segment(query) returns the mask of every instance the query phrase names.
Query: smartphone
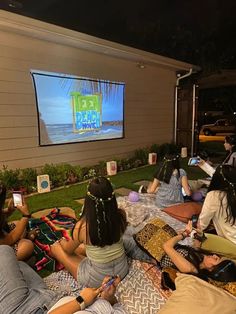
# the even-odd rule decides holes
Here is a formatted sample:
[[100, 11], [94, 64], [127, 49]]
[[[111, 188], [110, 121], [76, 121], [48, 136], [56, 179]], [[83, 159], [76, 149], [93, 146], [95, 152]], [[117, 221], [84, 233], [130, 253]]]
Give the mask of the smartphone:
[[194, 166], [198, 165], [200, 161], [200, 157], [193, 157], [189, 159], [188, 164], [190, 166]]
[[193, 215], [191, 218], [192, 222], [192, 226], [195, 228], [197, 228], [198, 216], [199, 215]]
[[102, 291], [106, 290], [107, 288], [113, 284], [116, 278], [117, 277], [112, 276], [114, 277], [111, 277], [111, 278], [106, 284], [102, 285], [101, 290]]
[[13, 194], [13, 201], [14, 207], [21, 206], [23, 205], [23, 201], [22, 192], [20, 191], [14, 191]]

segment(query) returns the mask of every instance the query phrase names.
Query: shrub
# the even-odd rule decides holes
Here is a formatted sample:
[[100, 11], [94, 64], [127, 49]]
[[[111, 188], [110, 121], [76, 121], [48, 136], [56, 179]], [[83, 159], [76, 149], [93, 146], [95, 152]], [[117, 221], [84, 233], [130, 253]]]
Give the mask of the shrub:
[[88, 177], [89, 167], [82, 167], [81, 170], [82, 180], [86, 180]]
[[144, 165], [148, 163], [148, 155], [150, 151], [150, 148], [147, 147], [145, 148], [135, 150], [133, 159], [141, 161], [142, 164]]
[[106, 165], [106, 161], [100, 161], [99, 164], [94, 167], [96, 172], [96, 175], [99, 176], [105, 176], [107, 173]]
[[159, 152], [159, 147], [161, 147], [157, 144], [152, 144], [150, 147], [150, 153], [154, 153], [158, 154]]
[[30, 168], [24, 168], [26, 169], [21, 169], [20, 174], [20, 176], [21, 186], [24, 187], [26, 192], [29, 193], [36, 190], [37, 182], [37, 173], [36, 169]]
[[71, 165], [67, 163], [63, 164], [58, 165], [58, 172], [61, 176], [62, 184], [69, 184], [76, 183], [78, 181], [77, 174], [74, 167]]
[[74, 172], [77, 178], [77, 181], [82, 181], [83, 179], [83, 174], [81, 166], [77, 165], [75, 165], [74, 168]]
[[49, 176], [51, 187], [57, 187], [61, 185], [64, 185], [66, 181], [66, 175], [63, 175], [61, 169], [63, 168], [64, 170], [64, 166], [51, 164], [45, 164], [41, 171], [41, 174], [48, 174]]
[[123, 166], [122, 159], [118, 159], [114, 158], [114, 161], [118, 162], [117, 163], [117, 172], [125, 170], [123, 168]]
[[4, 184], [8, 190], [19, 190], [21, 186], [21, 182], [19, 177], [20, 171], [19, 169], [14, 170], [12, 169], [8, 169], [8, 167], [4, 165], [3, 168], [3, 169], [0, 173], [0, 179], [3, 185]]

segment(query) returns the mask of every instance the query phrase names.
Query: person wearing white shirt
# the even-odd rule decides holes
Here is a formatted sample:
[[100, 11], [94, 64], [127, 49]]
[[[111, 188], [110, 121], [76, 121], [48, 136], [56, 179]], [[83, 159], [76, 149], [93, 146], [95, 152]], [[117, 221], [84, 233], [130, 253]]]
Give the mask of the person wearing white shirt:
[[198, 222], [198, 226], [203, 230], [207, 228], [211, 221], [212, 221], [218, 235], [227, 239], [236, 244], [236, 168], [232, 167], [228, 165], [220, 165], [216, 170], [213, 176], [209, 187], [208, 192], [203, 205], [202, 210], [199, 216]]

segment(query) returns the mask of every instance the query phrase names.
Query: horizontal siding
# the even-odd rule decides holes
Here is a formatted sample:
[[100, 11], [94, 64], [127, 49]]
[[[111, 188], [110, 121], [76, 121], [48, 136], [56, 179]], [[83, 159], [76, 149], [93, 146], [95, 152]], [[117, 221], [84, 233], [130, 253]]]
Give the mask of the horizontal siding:
[[[91, 165], [99, 161], [128, 156], [136, 149], [155, 143], [171, 142], [173, 135], [173, 119], [175, 72], [165, 68], [152, 65], [147, 65], [146, 69], [139, 69], [134, 62], [75, 48], [8, 32], [0, 31], [0, 160], [0, 166], [6, 165], [10, 168], [41, 167], [46, 163], [53, 163], [68, 162], [72, 164]], [[87, 143], [69, 144], [42, 147], [38, 147], [38, 124], [34, 90], [30, 73], [32, 69], [72, 74], [79, 76], [125, 82], [125, 139], [100, 141]]]

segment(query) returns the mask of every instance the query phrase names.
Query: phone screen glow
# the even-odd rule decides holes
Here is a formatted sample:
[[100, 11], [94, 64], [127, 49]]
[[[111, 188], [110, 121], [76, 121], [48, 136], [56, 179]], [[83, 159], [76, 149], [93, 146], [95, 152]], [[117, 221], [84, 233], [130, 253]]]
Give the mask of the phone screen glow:
[[13, 193], [13, 198], [14, 206], [22, 206], [23, 205], [22, 202], [22, 197], [21, 193]]

